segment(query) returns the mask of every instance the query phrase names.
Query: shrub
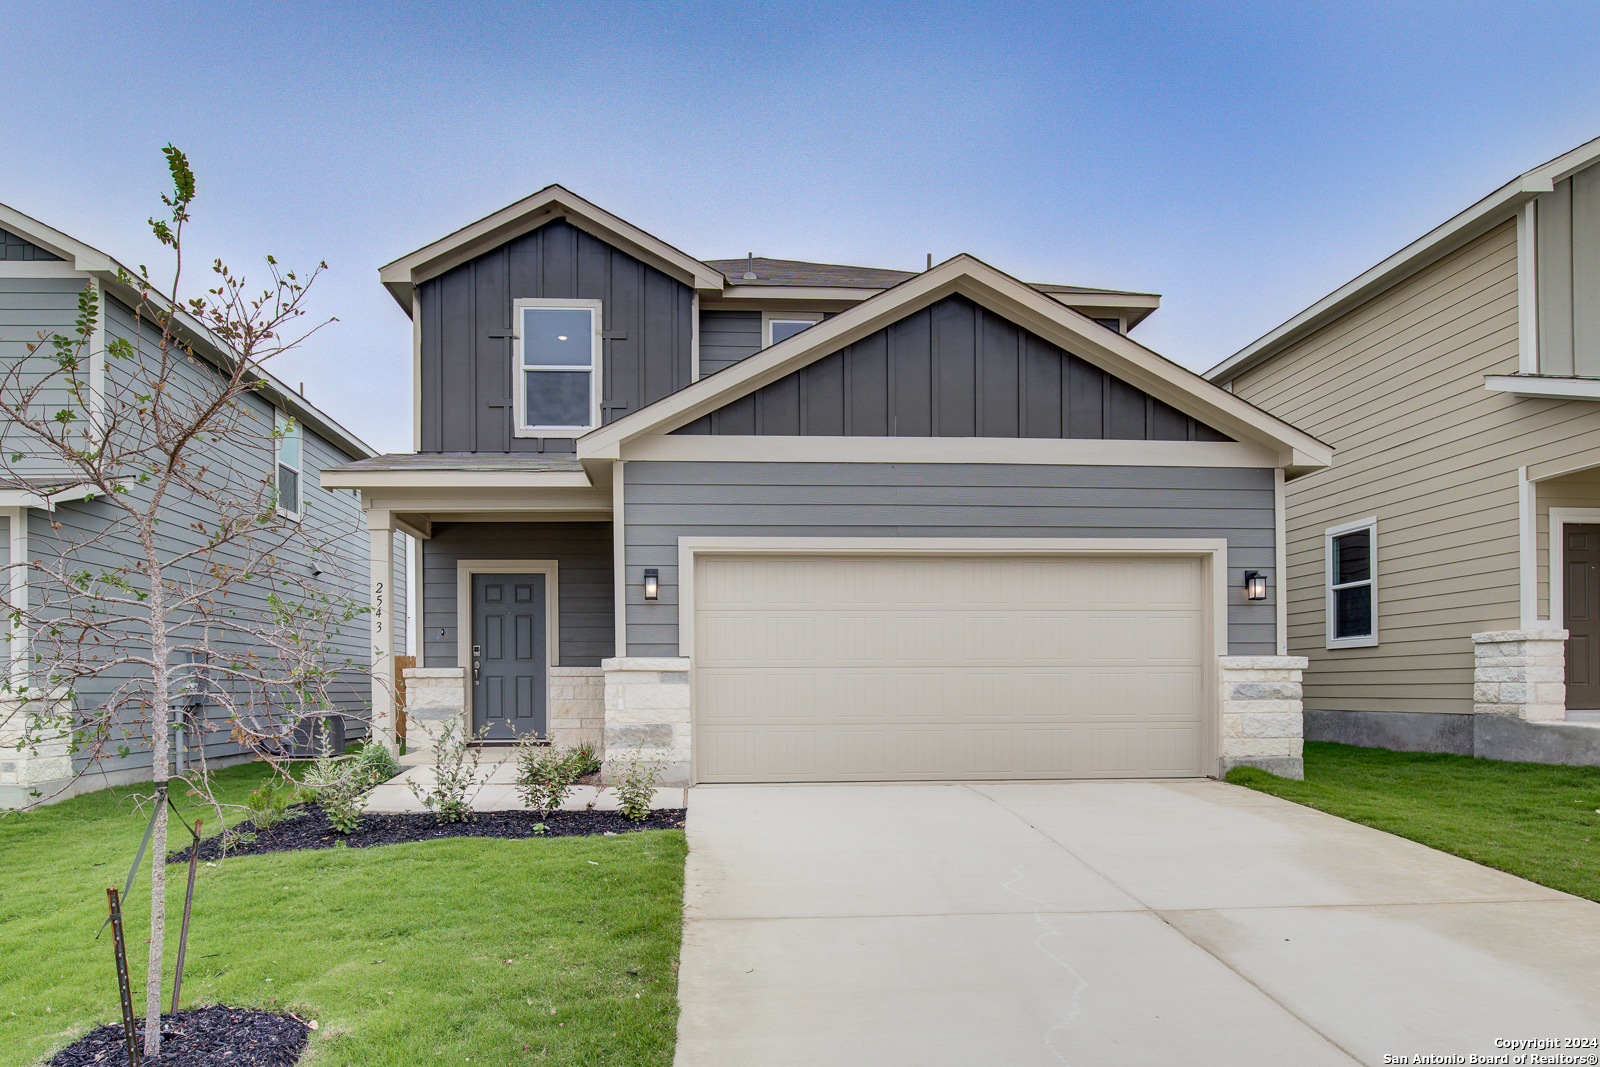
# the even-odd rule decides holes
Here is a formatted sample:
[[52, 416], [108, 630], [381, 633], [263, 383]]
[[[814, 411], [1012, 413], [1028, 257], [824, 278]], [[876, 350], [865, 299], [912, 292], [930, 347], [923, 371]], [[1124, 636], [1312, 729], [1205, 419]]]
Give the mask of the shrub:
[[616, 773], [615, 788], [623, 815], [631, 821], [642, 821], [649, 816], [650, 804], [656, 784], [666, 765], [664, 760], [644, 760], [640, 751], [636, 750], [632, 755], [617, 759], [613, 763]]
[[370, 745], [357, 757], [333, 757], [327, 731], [323, 731], [317, 757], [304, 774], [306, 790], [328, 818], [331, 828], [340, 834], [349, 834], [357, 828], [363, 797], [370, 787], [368, 773], [363, 770], [362, 760], [367, 759], [367, 750], [375, 748], [386, 756], [388, 751], [380, 745]]
[[574, 758], [575, 751], [557, 749], [547, 744], [538, 744], [530, 737], [519, 742], [516, 755], [518, 768], [516, 783], [517, 792], [526, 806], [538, 812], [541, 818], [547, 817], [551, 811], [558, 809], [568, 796], [580, 772], [581, 762]]
[[567, 758], [574, 764], [574, 778], [580, 778], [602, 770], [603, 762], [593, 741], [584, 741], [567, 749]]
[[425, 789], [415, 782], [409, 782], [411, 790], [429, 811], [434, 811], [440, 824], [470, 821], [471, 811], [468, 790], [476, 793], [476, 775], [479, 764], [479, 753], [473, 742], [481, 739], [487, 732], [487, 726], [475, 735], [469, 735], [460, 722], [450, 722], [436, 747], [435, 781], [431, 788]]
[[360, 751], [355, 762], [355, 777], [360, 783], [363, 789], [370, 789], [396, 776], [402, 771], [395, 755], [384, 745], [375, 741], [369, 741]]
[[319, 804], [335, 832], [346, 835], [358, 828], [362, 802], [366, 792], [353, 773], [334, 785], [323, 790], [319, 795]]
[[271, 783], [266, 783], [249, 794], [246, 800], [246, 807], [252, 823], [257, 830], [267, 830], [288, 818], [293, 817], [285, 811], [293, 795], [293, 790], [287, 789], [281, 792], [274, 789]]

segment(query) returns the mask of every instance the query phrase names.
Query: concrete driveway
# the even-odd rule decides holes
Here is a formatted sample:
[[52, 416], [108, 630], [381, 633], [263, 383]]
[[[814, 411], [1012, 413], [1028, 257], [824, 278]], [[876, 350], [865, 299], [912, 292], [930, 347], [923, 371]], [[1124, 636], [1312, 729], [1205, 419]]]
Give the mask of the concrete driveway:
[[712, 786], [693, 790], [676, 1067], [1019, 1065], [1376, 1065], [1389, 1056], [1496, 1054], [1505, 1039], [1600, 1037], [1600, 906], [1335, 818], [1221, 782], [1182, 781], [970, 785]]

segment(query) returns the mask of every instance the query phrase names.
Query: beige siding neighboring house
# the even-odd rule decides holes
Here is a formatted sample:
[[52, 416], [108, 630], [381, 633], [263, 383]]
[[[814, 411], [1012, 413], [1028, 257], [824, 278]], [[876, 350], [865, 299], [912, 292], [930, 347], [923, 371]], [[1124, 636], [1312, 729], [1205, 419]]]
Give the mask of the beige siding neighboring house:
[[[1576, 223], [1593, 187], [1600, 208], [1600, 142], [1592, 142], [1512, 182], [1210, 371], [1210, 379], [1335, 447], [1335, 464], [1286, 484], [1289, 653], [1309, 658], [1304, 691], [1308, 738], [1559, 762], [1600, 762], [1600, 679], [1590, 667], [1600, 646], [1600, 535], [1593, 564], [1582, 556], [1584, 521], [1600, 524], [1600, 378], [1572, 374], [1591, 348], [1600, 375], [1600, 336], [1585, 336], [1584, 321], [1600, 296], [1600, 276], [1582, 269], [1600, 250], [1600, 224]], [[1356, 552], [1371, 550], [1370, 591], [1336, 592], [1334, 536], [1356, 529]], [[1551, 589], [1551, 551], [1569, 557]], [[1340, 595], [1351, 596], [1343, 624], [1332, 624]], [[1555, 340], [1543, 365], [1539, 359], [1540, 336]], [[1368, 577], [1360, 556], [1353, 577]]]

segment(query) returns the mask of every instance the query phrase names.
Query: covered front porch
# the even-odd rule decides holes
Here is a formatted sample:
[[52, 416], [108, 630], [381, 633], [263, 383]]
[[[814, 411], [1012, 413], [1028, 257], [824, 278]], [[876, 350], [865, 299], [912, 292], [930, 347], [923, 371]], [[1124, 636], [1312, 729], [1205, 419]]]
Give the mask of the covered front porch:
[[[406, 531], [419, 541], [416, 664], [397, 680], [393, 658], [383, 657], [375, 667], [372, 694], [376, 732], [393, 744], [405, 739], [403, 763], [429, 764], [439, 737], [455, 723], [487, 747], [508, 744], [530, 734], [560, 745], [591, 744], [601, 752], [605, 743], [605, 687], [602, 664], [615, 653], [616, 592], [610, 485], [594, 483], [574, 457], [562, 455], [445, 453], [382, 456], [324, 473], [324, 486], [359, 491], [371, 534], [372, 608], [375, 637], [404, 622], [390, 616], [388, 597], [398, 565], [389, 548], [392, 530]], [[405, 692], [404, 718], [395, 715], [400, 680]]]

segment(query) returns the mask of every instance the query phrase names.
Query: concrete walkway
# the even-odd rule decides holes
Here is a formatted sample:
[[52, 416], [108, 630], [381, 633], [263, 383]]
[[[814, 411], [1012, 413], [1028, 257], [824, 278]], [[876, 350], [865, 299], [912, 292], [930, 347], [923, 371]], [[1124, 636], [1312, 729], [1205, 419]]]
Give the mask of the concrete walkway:
[[696, 788], [691, 816], [677, 1067], [1028, 1065], [1218, 1065], [1263, 1067], [1382, 1064], [1386, 1055], [1498, 1053], [1497, 1038], [1600, 1038], [1600, 904], [1580, 900], [1383, 833], [1244, 789], [1212, 781], [911, 786], [717, 786]]
[[[525, 810], [515, 790], [516, 763], [504, 755], [505, 750], [492, 750], [481, 759], [475, 777], [477, 785], [469, 791], [469, 801], [474, 811]], [[415, 813], [427, 810], [411, 789], [409, 784], [416, 781], [425, 791], [432, 785], [435, 773], [433, 765], [411, 765], [402, 774], [374, 788], [368, 795], [362, 811], [374, 813]], [[614, 811], [620, 808], [614, 789], [589, 786], [576, 786], [560, 809]], [[687, 806], [689, 791], [683, 788], [655, 789], [651, 805], [652, 809], [683, 808]]]

